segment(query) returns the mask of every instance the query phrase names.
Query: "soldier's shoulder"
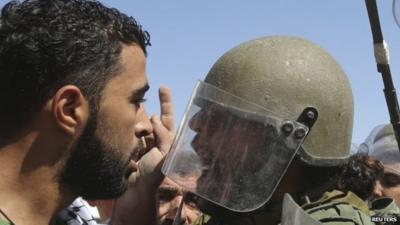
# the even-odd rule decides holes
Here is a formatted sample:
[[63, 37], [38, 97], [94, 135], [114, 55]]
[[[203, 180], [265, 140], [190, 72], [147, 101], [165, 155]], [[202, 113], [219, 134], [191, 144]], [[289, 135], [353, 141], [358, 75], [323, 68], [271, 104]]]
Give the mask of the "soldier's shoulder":
[[346, 193], [336, 190], [330, 192], [326, 192], [320, 199], [314, 202], [303, 205], [302, 207], [309, 215], [323, 224], [336, 225], [348, 225], [358, 224], [367, 225], [372, 225], [374, 224], [371, 220], [370, 212], [367, 203], [351, 192], [346, 192]]

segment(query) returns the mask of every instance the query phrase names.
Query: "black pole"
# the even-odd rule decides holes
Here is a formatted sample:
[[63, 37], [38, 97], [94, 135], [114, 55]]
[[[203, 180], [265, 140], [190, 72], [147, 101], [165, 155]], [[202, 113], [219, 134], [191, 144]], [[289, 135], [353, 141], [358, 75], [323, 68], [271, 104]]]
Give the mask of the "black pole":
[[398, 146], [400, 152], [400, 118], [399, 107], [395, 88], [393, 82], [390, 69], [389, 62], [388, 50], [382, 34], [376, 0], [365, 0], [366, 5], [372, 33], [376, 60], [377, 64], [377, 69], [379, 73], [381, 73], [384, 85], [384, 89], [383, 89], [390, 117], [390, 119], [394, 132]]

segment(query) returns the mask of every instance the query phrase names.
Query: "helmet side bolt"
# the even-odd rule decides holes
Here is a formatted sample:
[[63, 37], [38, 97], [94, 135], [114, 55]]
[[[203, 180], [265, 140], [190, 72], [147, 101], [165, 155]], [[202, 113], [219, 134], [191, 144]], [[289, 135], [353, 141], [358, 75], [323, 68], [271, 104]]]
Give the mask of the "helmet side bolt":
[[294, 127], [292, 123], [293, 122], [288, 121], [284, 122], [284, 123], [281, 128], [282, 130], [285, 134], [289, 134], [293, 131]]
[[307, 113], [307, 117], [310, 119], [314, 119], [315, 117], [315, 113], [312, 111], [308, 111]]
[[303, 138], [306, 134], [306, 130], [303, 128], [299, 128], [297, 129], [296, 129], [294, 134], [295, 138], [299, 139]]

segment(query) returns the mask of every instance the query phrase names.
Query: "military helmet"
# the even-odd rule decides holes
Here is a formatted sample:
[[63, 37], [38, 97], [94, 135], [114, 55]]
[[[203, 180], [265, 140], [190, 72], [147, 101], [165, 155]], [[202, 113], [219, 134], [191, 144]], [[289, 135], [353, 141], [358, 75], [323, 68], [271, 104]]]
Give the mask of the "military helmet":
[[297, 154], [307, 165], [328, 166], [338, 165], [348, 158], [351, 138], [353, 110], [352, 94], [349, 83], [343, 71], [333, 58], [321, 48], [301, 38], [276, 36], [258, 39], [239, 45], [226, 53], [214, 64], [203, 82], [199, 81], [196, 86], [176, 135], [174, 142], [162, 168], [164, 174], [189, 191], [232, 211], [241, 212], [253, 211], [268, 202], [293, 159]]
[[272, 36], [257, 39], [240, 44], [223, 55], [213, 66], [205, 79], [206, 83], [213, 85], [230, 93], [260, 106], [283, 118], [295, 120], [307, 106], [315, 107], [318, 112], [318, 118], [300, 149], [298, 153], [303, 161], [309, 165], [326, 166], [334, 166], [342, 163], [349, 157], [353, 122], [353, 98], [349, 82], [341, 67], [326, 51], [315, 44], [300, 38], [284, 36]]

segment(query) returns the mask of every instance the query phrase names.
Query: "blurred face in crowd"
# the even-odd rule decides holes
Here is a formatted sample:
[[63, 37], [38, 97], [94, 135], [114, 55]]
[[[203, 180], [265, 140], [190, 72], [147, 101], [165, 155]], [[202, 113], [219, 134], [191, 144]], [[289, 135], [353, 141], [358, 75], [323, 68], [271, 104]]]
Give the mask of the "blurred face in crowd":
[[400, 207], [400, 175], [396, 173], [388, 172], [385, 171], [383, 177], [376, 186], [375, 191], [375, 195], [379, 197], [385, 197], [392, 198], [395, 202], [398, 207]]
[[[181, 224], [187, 225], [191, 224], [199, 217], [200, 213], [195, 204], [195, 195], [190, 193], [184, 193], [178, 185], [168, 178], [165, 178], [158, 191], [159, 213], [160, 225], [168, 225], [172, 224], [178, 212], [180, 213], [177, 218], [180, 219]], [[179, 212], [180, 206], [181, 208], [180, 212]]]

